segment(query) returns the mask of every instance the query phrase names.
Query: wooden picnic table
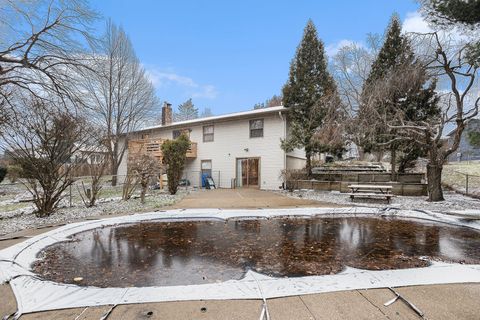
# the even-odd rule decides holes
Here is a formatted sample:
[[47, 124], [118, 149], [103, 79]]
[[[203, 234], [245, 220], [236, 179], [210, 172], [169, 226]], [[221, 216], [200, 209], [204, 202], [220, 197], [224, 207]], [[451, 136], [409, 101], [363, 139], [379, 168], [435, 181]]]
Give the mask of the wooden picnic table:
[[391, 192], [393, 187], [389, 185], [377, 185], [357, 184], [352, 185], [347, 186], [351, 191], [349, 194], [352, 201], [353, 201], [355, 197], [368, 198], [385, 198], [389, 202], [393, 196]]

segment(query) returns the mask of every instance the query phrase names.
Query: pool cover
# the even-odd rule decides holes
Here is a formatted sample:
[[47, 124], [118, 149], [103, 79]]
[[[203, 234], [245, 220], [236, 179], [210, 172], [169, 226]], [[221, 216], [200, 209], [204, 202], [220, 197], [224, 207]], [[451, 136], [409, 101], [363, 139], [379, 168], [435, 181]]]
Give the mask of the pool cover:
[[464, 226], [480, 230], [480, 223], [442, 214], [424, 211], [366, 208], [315, 208], [252, 210], [226, 210], [204, 209], [175, 210], [134, 215], [70, 224], [29, 239], [21, 243], [0, 251], [0, 283], [9, 282], [17, 300], [18, 308], [17, 316], [27, 313], [68, 308], [169, 301], [242, 299], [264, 299], [299, 295], [348, 290], [408, 286], [413, 285], [480, 282], [480, 265], [471, 265], [434, 262], [428, 267], [409, 269], [372, 271], [347, 267], [342, 273], [330, 275], [279, 278], [269, 277], [249, 270], [242, 279], [207, 284], [147, 287], [109, 288], [85, 287], [48, 281], [42, 279], [31, 271], [32, 264], [38, 260], [37, 255], [42, 249], [61, 241], [67, 241], [69, 236], [91, 229], [155, 220], [161, 222], [199, 220], [224, 220], [234, 218], [256, 218], [265, 219], [282, 216], [308, 217], [333, 214], [391, 216], [413, 218]]

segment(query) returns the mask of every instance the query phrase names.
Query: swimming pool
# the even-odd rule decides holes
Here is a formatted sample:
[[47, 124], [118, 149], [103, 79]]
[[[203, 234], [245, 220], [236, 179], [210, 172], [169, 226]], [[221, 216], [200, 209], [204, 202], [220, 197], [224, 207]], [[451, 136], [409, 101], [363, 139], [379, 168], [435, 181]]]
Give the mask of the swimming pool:
[[433, 261], [474, 264], [480, 264], [480, 232], [469, 228], [453, 226], [444, 223], [402, 218], [361, 215], [356, 217], [327, 215], [313, 218], [278, 217], [270, 219], [244, 219], [185, 221], [152, 221], [98, 228], [72, 235], [69, 240], [52, 245], [41, 251], [33, 267], [33, 271], [44, 279], [64, 283], [73, 283], [84, 286], [115, 287], [173, 286], [223, 282], [229, 280], [240, 280], [248, 269], [275, 278], [336, 274], [348, 267], [369, 270], [382, 270], [426, 267]]

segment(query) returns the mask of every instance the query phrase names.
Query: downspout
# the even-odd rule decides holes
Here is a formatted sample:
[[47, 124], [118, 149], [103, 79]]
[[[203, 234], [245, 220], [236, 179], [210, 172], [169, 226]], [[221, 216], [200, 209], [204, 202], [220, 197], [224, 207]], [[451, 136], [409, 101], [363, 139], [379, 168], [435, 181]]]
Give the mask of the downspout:
[[[287, 130], [286, 123], [286, 116], [285, 118], [280, 110], [278, 113], [281, 120], [282, 120], [283, 124], [283, 139], [286, 139]], [[287, 156], [285, 150], [282, 149], [284, 155], [283, 164], [283, 170], [284, 170], [288, 169], [286, 168]], [[284, 181], [283, 181], [284, 183], [286, 182]]]

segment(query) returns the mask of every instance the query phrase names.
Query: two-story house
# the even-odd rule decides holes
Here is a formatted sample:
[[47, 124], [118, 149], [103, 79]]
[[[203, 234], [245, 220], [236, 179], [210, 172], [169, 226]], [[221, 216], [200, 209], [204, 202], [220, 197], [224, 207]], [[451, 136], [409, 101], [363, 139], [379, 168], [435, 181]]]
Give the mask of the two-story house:
[[161, 160], [161, 143], [168, 139], [174, 139], [184, 132], [188, 135], [192, 143], [191, 148], [187, 154], [187, 160], [184, 172], [184, 176], [192, 186], [202, 186], [201, 174], [210, 174], [215, 181], [216, 186], [221, 188], [244, 187], [254, 187], [262, 189], [277, 189], [282, 185], [281, 173], [282, 169], [298, 169], [305, 166], [305, 153], [301, 150], [295, 150], [287, 154], [280, 146], [281, 140], [285, 138], [288, 132], [287, 109], [282, 106], [267, 108], [178, 122], [172, 122], [172, 110], [170, 104], [165, 103], [162, 108], [162, 125], [146, 128], [129, 134], [127, 154], [123, 158], [118, 174], [122, 176], [127, 175], [128, 154], [142, 150], [151, 154]]

